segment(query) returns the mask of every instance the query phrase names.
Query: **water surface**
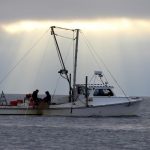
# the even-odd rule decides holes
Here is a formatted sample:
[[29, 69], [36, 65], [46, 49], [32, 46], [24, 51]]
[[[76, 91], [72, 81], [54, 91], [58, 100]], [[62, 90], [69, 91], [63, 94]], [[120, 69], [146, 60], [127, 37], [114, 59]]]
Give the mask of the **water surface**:
[[138, 117], [106, 117], [102, 118], [98, 117], [94, 118], [88, 117], [90, 118], [64, 117], [59, 117], [37, 116], [10, 116], [12, 115], [4, 116], [0, 116], [0, 149], [5, 150], [67, 150], [127, 150], [150, 150], [150, 100], [145, 100], [141, 107], [140, 113]]

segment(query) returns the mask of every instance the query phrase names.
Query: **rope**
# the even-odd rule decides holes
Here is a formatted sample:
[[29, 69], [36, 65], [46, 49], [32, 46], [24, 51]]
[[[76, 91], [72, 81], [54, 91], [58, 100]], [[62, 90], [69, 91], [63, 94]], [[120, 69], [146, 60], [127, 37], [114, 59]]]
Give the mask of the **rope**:
[[68, 49], [67, 52], [67, 53], [64, 60], [65, 60], [64, 63], [66, 63], [68, 59], [68, 57], [70, 53], [70, 48], [72, 45], [72, 41], [71, 41], [67, 49]]
[[35, 46], [42, 40], [45, 35], [49, 30], [49, 29], [45, 31], [47, 32], [44, 32], [44, 34], [31, 46], [32, 47], [27, 50], [27, 51], [19, 60], [6, 74], [0, 81], [0, 85], [4, 82], [2, 81], [6, 81], [5, 80], [16, 68], [28, 55]]
[[[63, 38], [69, 39], [74, 41], [74, 30], [64, 28], [56, 27], [57, 28], [67, 30], [69, 30], [73, 31], [73, 37], [72, 38], [60, 35], [59, 35], [55, 33], [55, 35], [60, 37]], [[59, 51], [56, 43], [54, 42], [56, 47], [59, 60], [62, 68], [63, 68], [63, 65], [58, 51]], [[66, 60], [69, 54], [69, 52], [68, 52], [67, 51], [67, 56], [65, 57], [65, 61]], [[69, 51], [69, 48], [68, 50]]]
[[56, 26], [54, 26], [52, 27], [64, 30], [75, 31], [72, 29], [64, 28]]
[[[52, 99], [53, 99], [57, 89], [60, 78], [60, 75], [59, 78], [57, 80], [55, 88], [53, 94]], [[70, 49], [69, 48], [71, 47], [71, 43], [68, 48], [67, 53], [65, 57], [65, 63], [68, 59], [69, 53], [70, 53]], [[62, 77], [66, 79], [67, 78], [61, 75], [61, 77]]]
[[[96, 58], [96, 56], [95, 58], [96, 55], [97, 56], [103, 65], [106, 69], [106, 70], [110, 75], [120, 89], [124, 95], [129, 101], [130, 103], [130, 101], [122, 87], [121, 87], [115, 78], [110, 71], [106, 65], [103, 60], [98, 54], [90, 43], [85, 37], [86, 36], [82, 33], [84, 38], [85, 38], [85, 42], [86, 42], [89, 49], [92, 55], [95, 59], [95, 60], [98, 65], [99, 66], [98, 62]], [[105, 78], [108, 83], [106, 76], [104, 75]], [[91, 48], [92, 50], [94, 51], [93, 52], [92, 53]], [[94, 52], [95, 54], [95, 57], [94, 54], [93, 53]]]
[[[86, 38], [84, 34], [82, 33], [85, 40], [85, 42], [90, 52], [94, 59], [97, 64], [98, 67], [101, 68], [98, 61], [97, 60], [96, 55], [98, 58], [98, 56], [95, 51], [93, 47], [90, 43]], [[107, 82], [109, 81], [107, 79], [104, 73], [104, 77]], [[95, 56], [94, 53], [93, 52], [95, 52]], [[100, 58], [100, 60], [101, 60], [101, 59]], [[104, 65], [104, 62], [103, 63]]]
[[52, 101], [56, 92], [59, 81], [60, 79], [60, 75], [58, 79], [57, 79], [55, 88], [52, 96]]
[[93, 75], [89, 81], [90, 84], [91, 82], [95, 76]]
[[61, 37], [62, 38], [73, 40], [72, 39], [72, 38], [64, 36], [57, 34], [54, 35]]
[[37, 74], [36, 75], [37, 79], [38, 79], [42, 78], [40, 76], [40, 72], [41, 74], [44, 68], [45, 70], [45, 66], [43, 66], [43, 65], [45, 58], [45, 56], [48, 54], [46, 54], [49, 49], [48, 49], [50, 45], [49, 42], [50, 44], [49, 37], [48, 40], [47, 40], [45, 48], [43, 48], [43, 55], [41, 56], [41, 60], [39, 65], [38, 66]]

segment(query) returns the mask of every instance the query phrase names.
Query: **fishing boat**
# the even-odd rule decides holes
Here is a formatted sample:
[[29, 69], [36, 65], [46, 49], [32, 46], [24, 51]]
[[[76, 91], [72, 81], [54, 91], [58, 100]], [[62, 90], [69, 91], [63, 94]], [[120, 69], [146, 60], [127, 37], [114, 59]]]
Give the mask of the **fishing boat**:
[[[60, 63], [62, 68], [58, 73], [68, 82], [69, 90], [67, 96], [61, 96], [58, 98], [64, 102], [57, 103], [58, 99], [57, 98], [53, 99], [53, 102], [49, 104], [43, 101], [36, 105], [29, 99], [10, 101], [10, 104], [6, 101], [1, 102], [0, 109], [0, 115], [37, 115], [60, 116], [66, 116], [83, 117], [100, 116], [98, 117], [113, 116], [131, 116], [138, 115], [139, 106], [143, 99], [139, 97], [117, 96], [114, 91], [114, 87], [107, 82], [109, 81], [105, 81], [104, 75], [102, 71], [93, 71], [93, 77], [98, 79], [99, 83], [88, 84], [88, 76], [85, 77], [85, 81], [81, 84], [76, 83], [77, 70], [78, 46], [80, 29], [68, 29], [54, 26], [50, 27], [51, 33], [54, 39], [55, 44]], [[75, 36], [74, 38], [75, 42], [75, 49], [73, 71], [73, 80], [71, 74], [69, 74], [67, 70], [60, 50], [55, 31], [56, 27], [62, 30], [69, 30], [74, 32]], [[4, 94], [3, 96], [0, 98], [4, 98]]]

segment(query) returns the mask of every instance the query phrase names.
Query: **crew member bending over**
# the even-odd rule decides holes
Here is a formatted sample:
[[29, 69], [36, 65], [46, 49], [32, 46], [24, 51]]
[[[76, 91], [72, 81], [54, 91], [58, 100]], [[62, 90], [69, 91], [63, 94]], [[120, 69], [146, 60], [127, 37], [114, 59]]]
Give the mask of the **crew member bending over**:
[[47, 91], [45, 92], [46, 96], [46, 97], [43, 98], [43, 101], [48, 103], [49, 106], [51, 103], [51, 96], [49, 92]]

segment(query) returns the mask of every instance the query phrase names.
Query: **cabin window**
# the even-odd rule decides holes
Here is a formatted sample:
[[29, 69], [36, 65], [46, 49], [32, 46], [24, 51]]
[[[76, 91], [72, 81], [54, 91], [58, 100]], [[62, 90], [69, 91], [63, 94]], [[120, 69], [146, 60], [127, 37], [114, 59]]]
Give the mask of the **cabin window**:
[[113, 96], [113, 92], [109, 89], [95, 89], [93, 96]]

